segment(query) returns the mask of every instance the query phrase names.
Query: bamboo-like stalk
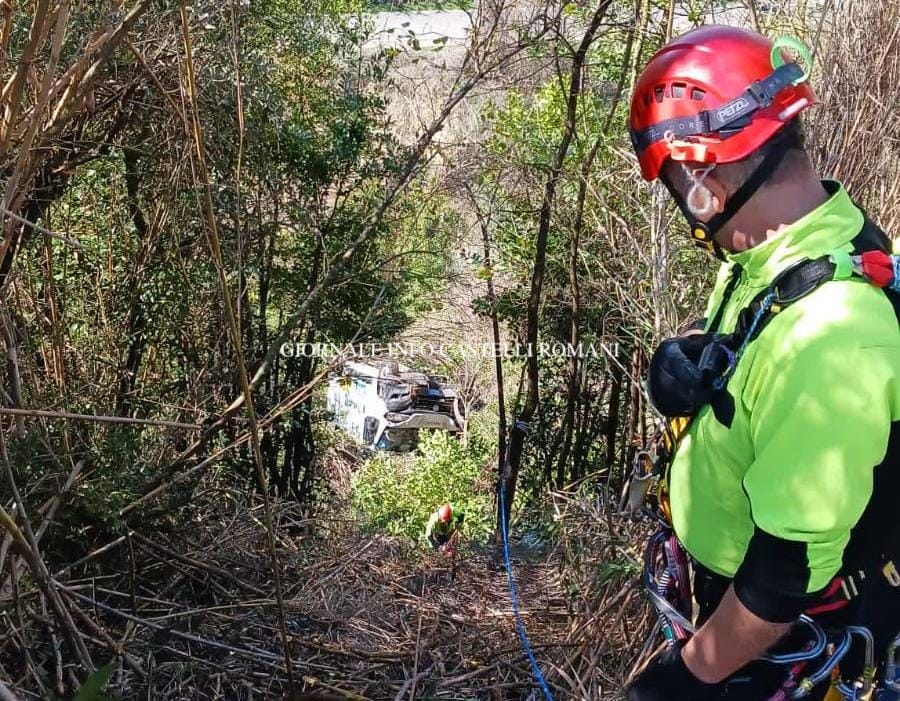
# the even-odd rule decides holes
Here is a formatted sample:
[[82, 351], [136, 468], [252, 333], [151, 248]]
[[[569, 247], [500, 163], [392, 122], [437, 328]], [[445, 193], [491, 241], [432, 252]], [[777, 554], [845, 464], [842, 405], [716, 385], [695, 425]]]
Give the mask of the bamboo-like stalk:
[[[38, 52], [45, 25], [48, 23], [49, 0], [37, 0], [27, 41], [17, 65], [16, 71], [11, 75], [0, 94], [0, 105], [3, 109], [3, 118], [0, 122], [0, 161], [7, 155], [10, 146], [12, 130], [17, 121], [21, 107], [24, 88], [29, 68]], [[10, 194], [8, 190], [4, 200], [4, 205], [8, 206], [10, 199]], [[4, 253], [0, 249], [0, 257]]]
[[151, 0], [139, 0], [119, 23], [115, 29], [108, 33], [91, 65], [84, 73], [80, 80], [71, 82], [58, 102], [58, 105], [44, 130], [45, 134], [56, 134], [81, 103], [93, 85], [99, 71], [122, 42], [137, 20], [146, 10], [150, 4]]
[[180, 106], [165, 88], [155, 71], [151, 67], [142, 53], [126, 36], [122, 42], [129, 50], [141, 66], [147, 73], [161, 95], [171, 107], [183, 126], [185, 133], [189, 133], [189, 127], [187, 119]]
[[1, 214], [37, 232], [46, 236], [63, 242], [70, 246], [83, 252], [84, 248], [78, 241], [64, 234], [52, 231], [28, 220], [21, 216], [0, 206], [0, 214]]
[[191, 119], [192, 135], [195, 149], [197, 184], [202, 187], [202, 208], [206, 221], [207, 240], [217, 274], [218, 282], [236, 363], [239, 381], [249, 424], [252, 450], [260, 492], [263, 500], [267, 546], [274, 579], [280, 631], [284, 653], [284, 662], [290, 691], [293, 692], [294, 679], [291, 655], [292, 644], [287, 629], [281, 569], [275, 542], [274, 526], [268, 480], [262, 458], [258, 422], [242, 346], [242, 339], [235, 315], [230, 286], [227, 280], [215, 213], [198, 105], [191, 36], [185, 1], [181, 0], [179, 4], [183, 40], [185, 53], [186, 94]]
[[104, 423], [142, 425], [193, 430], [199, 430], [202, 425], [179, 422], [160, 420], [101, 415], [70, 413], [71, 412], [19, 408], [0, 406], [0, 415], [7, 415], [21, 417], [59, 419], [89, 421]]
[[27, 161], [31, 156], [31, 150], [35, 136], [39, 128], [44, 110], [49, 102], [50, 92], [58, 64], [68, 22], [69, 12], [69, 0], [63, 0], [58, 8], [50, 54], [44, 72], [35, 106], [33, 110], [24, 136], [18, 145], [19, 153], [10, 187], [14, 190], [20, 183], [15, 181], [25, 173]]
[[15, 5], [15, 0], [7, 0], [0, 2], [2, 9], [2, 27], [0, 27], [0, 61], [5, 64], [8, 58], [8, 51], [13, 21], [13, 16]]
[[54, 616], [79, 664], [89, 673], [95, 669], [92, 659], [70, 614], [53, 583], [48, 570], [40, 554], [39, 547], [30, 523], [27, 511], [15, 480], [7, 451], [5, 437], [0, 429], [0, 459], [22, 526], [21, 531], [6, 511], [0, 506], [0, 523], [13, 537], [34, 578], [52, 609]]

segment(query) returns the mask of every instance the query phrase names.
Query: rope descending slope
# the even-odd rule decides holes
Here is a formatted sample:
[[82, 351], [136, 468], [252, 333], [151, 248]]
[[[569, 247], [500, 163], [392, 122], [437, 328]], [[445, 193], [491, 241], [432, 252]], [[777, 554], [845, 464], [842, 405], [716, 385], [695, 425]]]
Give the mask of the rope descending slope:
[[531, 666], [533, 676], [539, 685], [544, 695], [546, 701], [554, 701], [553, 697], [534, 654], [520, 614], [517, 590], [513, 576], [509, 550], [509, 542], [507, 528], [507, 517], [504, 493], [502, 486], [498, 491], [501, 514], [501, 519], [500, 517], [504, 559], [510, 597], [516, 624], [517, 633], [525, 653]]

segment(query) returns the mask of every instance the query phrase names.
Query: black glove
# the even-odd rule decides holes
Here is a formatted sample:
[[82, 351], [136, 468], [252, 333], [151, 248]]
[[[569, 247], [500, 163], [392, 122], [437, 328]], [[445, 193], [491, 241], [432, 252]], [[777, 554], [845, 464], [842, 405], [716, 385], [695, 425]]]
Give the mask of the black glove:
[[656, 656], [626, 689], [626, 701], [707, 701], [717, 699], [721, 696], [724, 688], [724, 683], [707, 684], [699, 680], [689, 671], [682, 658], [681, 650], [685, 641], [680, 641]]
[[662, 342], [651, 358], [648, 376], [648, 393], [651, 401], [658, 411], [665, 416], [693, 416], [710, 401], [714, 392], [714, 382], [726, 372], [734, 360], [734, 354], [730, 347], [732, 340], [730, 336], [718, 334], [694, 334], [687, 336], [668, 339]]

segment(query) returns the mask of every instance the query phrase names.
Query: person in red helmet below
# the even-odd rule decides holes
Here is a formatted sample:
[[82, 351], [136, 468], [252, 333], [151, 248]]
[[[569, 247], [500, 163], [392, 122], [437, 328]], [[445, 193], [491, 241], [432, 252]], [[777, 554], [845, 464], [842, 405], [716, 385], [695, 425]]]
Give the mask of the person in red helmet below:
[[455, 512], [450, 503], [445, 503], [433, 512], [426, 526], [425, 536], [434, 550], [443, 550], [454, 538], [459, 531], [464, 521], [464, 512]]
[[[636, 84], [630, 110], [630, 133], [644, 180], [662, 180], [689, 223], [693, 239], [723, 261], [700, 331], [664, 341], [652, 355], [647, 386], [651, 402], [666, 417], [689, 417], [664, 476], [673, 531], [692, 560], [697, 633], [655, 657], [633, 681], [626, 694], [628, 701], [696, 701], [704, 699], [768, 699], [784, 683], [786, 668], [755, 661], [786, 638], [804, 611], [829, 630], [851, 623], [871, 628], [879, 661], [900, 627], [900, 533], [894, 504], [900, 494], [900, 276], [887, 234], [866, 218], [839, 183], [818, 178], [805, 147], [798, 115], [816, 102], [805, 68], [784, 49], [806, 50], [794, 40], [771, 41], [758, 33], [722, 26], [708, 26], [681, 35], [653, 56]], [[829, 688], [827, 679], [806, 698], [823, 698]]]

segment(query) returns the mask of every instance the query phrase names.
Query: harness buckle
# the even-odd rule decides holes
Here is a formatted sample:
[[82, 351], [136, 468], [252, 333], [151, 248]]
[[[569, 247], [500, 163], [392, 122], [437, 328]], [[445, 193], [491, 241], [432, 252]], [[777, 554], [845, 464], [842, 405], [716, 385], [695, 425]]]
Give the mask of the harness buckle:
[[749, 86], [748, 85], [747, 91], [754, 100], [756, 101], [760, 108], [768, 107], [772, 102], [775, 95], [771, 95], [767, 89], [763, 81], [756, 81]]

